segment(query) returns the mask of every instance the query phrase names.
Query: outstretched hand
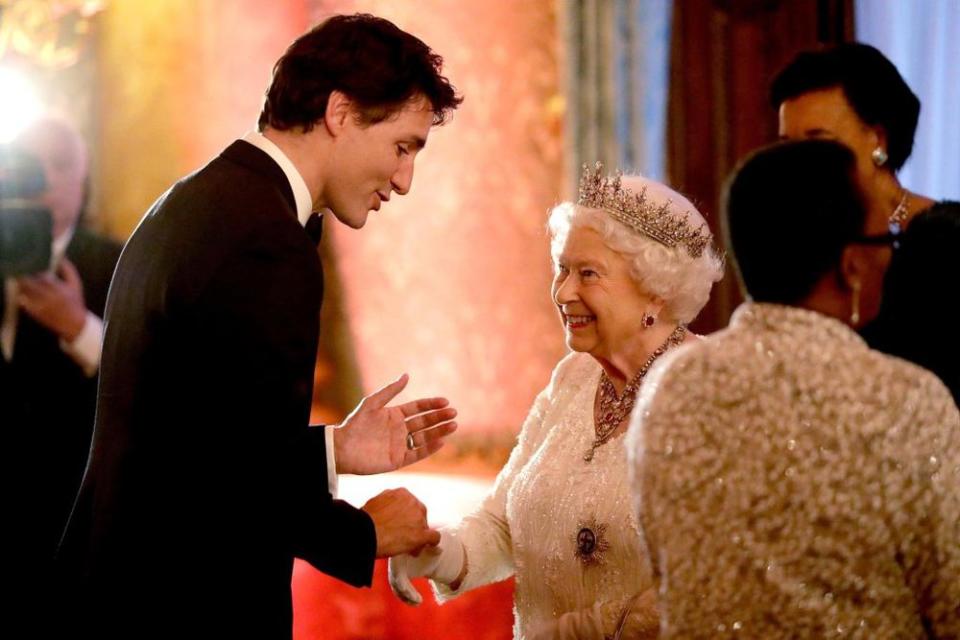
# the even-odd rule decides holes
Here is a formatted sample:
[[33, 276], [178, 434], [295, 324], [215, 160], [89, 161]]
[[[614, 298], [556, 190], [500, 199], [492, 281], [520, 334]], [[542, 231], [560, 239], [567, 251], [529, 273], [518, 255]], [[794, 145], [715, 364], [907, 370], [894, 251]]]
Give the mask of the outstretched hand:
[[456, 411], [445, 398], [428, 398], [415, 400], [396, 406], [385, 406], [406, 387], [409, 377], [405, 374], [398, 379], [363, 399], [354, 410], [334, 431], [335, 453], [337, 472], [365, 475], [391, 471], [424, 459], [441, 448], [445, 438], [456, 430], [457, 426], [453, 421]]

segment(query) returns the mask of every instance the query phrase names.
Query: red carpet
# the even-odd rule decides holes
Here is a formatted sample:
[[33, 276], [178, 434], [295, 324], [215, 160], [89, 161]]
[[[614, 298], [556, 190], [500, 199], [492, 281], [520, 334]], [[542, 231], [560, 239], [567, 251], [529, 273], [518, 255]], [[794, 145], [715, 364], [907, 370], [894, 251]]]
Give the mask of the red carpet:
[[293, 580], [294, 610], [294, 640], [428, 640], [439, 639], [510, 640], [512, 636], [513, 615], [512, 610], [513, 580], [473, 591], [443, 606], [436, 605], [427, 580], [419, 580], [415, 583], [425, 602], [418, 607], [409, 607], [398, 600], [389, 589], [386, 561], [377, 561], [373, 587], [369, 589], [357, 589], [325, 576], [304, 562], [296, 561]]

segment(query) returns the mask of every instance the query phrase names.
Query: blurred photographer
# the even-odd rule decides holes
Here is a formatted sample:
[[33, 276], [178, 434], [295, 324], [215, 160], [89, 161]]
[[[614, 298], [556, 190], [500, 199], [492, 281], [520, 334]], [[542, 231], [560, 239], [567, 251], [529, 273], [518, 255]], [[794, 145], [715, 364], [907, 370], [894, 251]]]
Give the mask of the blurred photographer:
[[4, 171], [0, 173], [0, 195], [3, 199], [0, 224], [0, 410], [5, 446], [3, 502], [14, 541], [0, 568], [0, 575], [23, 601], [20, 615], [28, 615], [31, 603], [41, 604], [49, 565], [66, 522], [86, 464], [94, 416], [97, 374], [103, 330], [102, 317], [109, 284], [121, 246], [78, 225], [86, 198], [87, 151], [77, 131], [62, 120], [47, 118], [32, 123], [4, 152]]

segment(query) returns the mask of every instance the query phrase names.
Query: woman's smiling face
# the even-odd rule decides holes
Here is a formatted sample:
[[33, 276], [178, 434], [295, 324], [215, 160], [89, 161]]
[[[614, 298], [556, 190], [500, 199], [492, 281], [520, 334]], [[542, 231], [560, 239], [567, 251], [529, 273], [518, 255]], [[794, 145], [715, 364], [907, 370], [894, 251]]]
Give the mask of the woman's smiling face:
[[651, 304], [651, 298], [645, 295], [631, 273], [629, 261], [622, 255], [609, 248], [599, 233], [590, 227], [574, 226], [567, 235], [555, 263], [555, 275], [552, 288], [553, 299], [561, 315], [568, 347], [575, 351], [588, 353], [599, 359], [609, 360], [624, 349], [641, 329], [643, 316]]

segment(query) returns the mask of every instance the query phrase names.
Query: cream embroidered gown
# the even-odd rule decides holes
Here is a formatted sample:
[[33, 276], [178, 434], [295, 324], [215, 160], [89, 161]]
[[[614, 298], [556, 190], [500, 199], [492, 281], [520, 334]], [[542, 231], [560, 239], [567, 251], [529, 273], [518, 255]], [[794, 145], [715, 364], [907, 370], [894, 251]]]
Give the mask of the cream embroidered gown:
[[[600, 365], [586, 354], [571, 353], [555, 369], [550, 385], [538, 396], [524, 424], [518, 442], [482, 507], [455, 528], [465, 547], [469, 570], [458, 592], [451, 592], [445, 585], [434, 584], [441, 599], [450, 598], [472, 588], [516, 575], [515, 638], [529, 638], [541, 632], [565, 612], [578, 612], [582, 617], [575, 637], [602, 638], [613, 635], [625, 606], [652, 585], [648, 561], [643, 552], [631, 503], [623, 437], [617, 437], [597, 449], [591, 463], [583, 459], [592, 442], [594, 398], [601, 373]], [[623, 638], [655, 637], [657, 618], [648, 607], [634, 607], [624, 626]]]

